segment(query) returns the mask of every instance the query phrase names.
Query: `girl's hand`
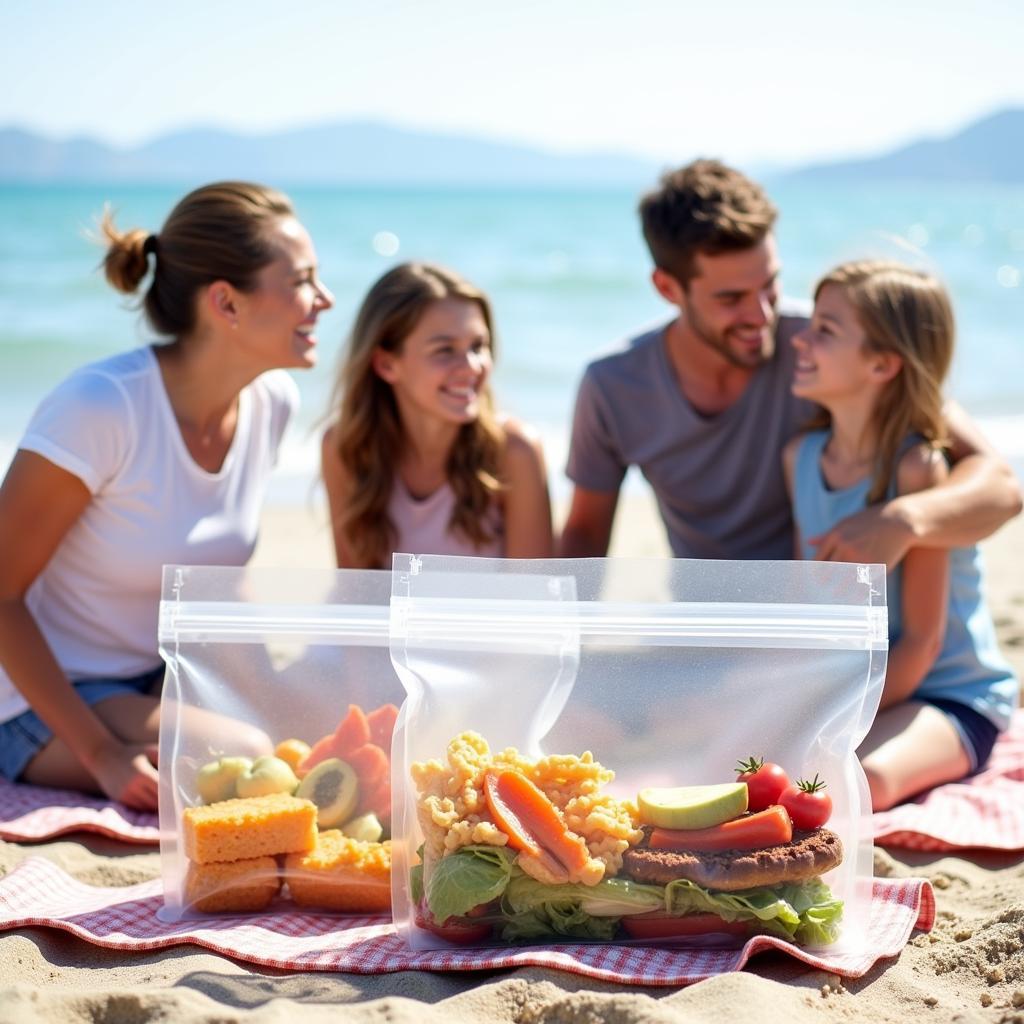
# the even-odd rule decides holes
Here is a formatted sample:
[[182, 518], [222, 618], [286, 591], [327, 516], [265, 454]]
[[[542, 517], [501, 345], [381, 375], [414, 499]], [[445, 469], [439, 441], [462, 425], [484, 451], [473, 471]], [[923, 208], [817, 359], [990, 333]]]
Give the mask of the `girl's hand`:
[[159, 776], [156, 767], [156, 748], [152, 746], [118, 744], [110, 747], [99, 754], [91, 767], [91, 772], [102, 791], [111, 798], [127, 806], [138, 810], [155, 811], [158, 805]]

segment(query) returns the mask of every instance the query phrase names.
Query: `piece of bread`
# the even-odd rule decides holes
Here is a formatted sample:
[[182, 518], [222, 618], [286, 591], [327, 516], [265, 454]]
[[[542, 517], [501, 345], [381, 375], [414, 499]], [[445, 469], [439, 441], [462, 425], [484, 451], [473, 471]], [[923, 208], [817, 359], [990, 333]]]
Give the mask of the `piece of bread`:
[[344, 836], [339, 830], [328, 830], [319, 834], [315, 848], [309, 852], [288, 854], [284, 863], [284, 876], [295, 904], [354, 913], [388, 913], [391, 908], [391, 849], [389, 841], [383, 843], [365, 842]]
[[201, 865], [190, 862], [185, 881], [185, 904], [190, 909], [208, 913], [228, 911], [247, 912], [265, 910], [280, 890], [281, 881], [276, 860], [269, 855], [247, 859]]
[[317, 807], [312, 801], [280, 793], [263, 796], [235, 799], [185, 809], [183, 816], [184, 855], [197, 864], [205, 864], [250, 859], [261, 856], [307, 851], [315, 847], [317, 832]]

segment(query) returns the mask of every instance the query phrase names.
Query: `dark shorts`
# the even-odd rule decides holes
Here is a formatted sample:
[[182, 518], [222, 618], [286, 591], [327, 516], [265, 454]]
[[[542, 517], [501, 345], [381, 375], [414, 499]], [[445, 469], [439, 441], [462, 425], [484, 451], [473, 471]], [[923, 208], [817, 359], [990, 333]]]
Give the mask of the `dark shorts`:
[[971, 774], [985, 767], [999, 733], [997, 726], [983, 715], [966, 705], [956, 701], [942, 698], [918, 697], [916, 699], [935, 707], [949, 718], [959, 734], [965, 750], [971, 763]]
[[[17, 781], [29, 763], [53, 737], [53, 733], [45, 723], [30, 709], [0, 724], [0, 776], [10, 781]], [[136, 677], [124, 679], [96, 679], [74, 683], [74, 688], [86, 703], [91, 706], [115, 695], [134, 694], [146, 695], [163, 679], [164, 669], [162, 665]]]

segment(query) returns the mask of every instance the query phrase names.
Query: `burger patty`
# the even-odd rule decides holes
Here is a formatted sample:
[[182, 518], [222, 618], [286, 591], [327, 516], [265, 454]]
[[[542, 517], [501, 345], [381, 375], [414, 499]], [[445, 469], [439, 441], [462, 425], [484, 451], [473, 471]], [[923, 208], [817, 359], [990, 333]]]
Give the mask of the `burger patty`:
[[837, 834], [823, 828], [807, 831], [794, 830], [792, 842], [757, 849], [710, 852], [693, 852], [652, 849], [645, 845], [649, 839], [650, 828], [645, 828], [645, 838], [640, 846], [627, 850], [623, 856], [622, 872], [637, 881], [664, 885], [678, 879], [687, 879], [707, 889], [730, 891], [804, 881], [816, 877], [841, 863], [843, 855], [842, 844]]

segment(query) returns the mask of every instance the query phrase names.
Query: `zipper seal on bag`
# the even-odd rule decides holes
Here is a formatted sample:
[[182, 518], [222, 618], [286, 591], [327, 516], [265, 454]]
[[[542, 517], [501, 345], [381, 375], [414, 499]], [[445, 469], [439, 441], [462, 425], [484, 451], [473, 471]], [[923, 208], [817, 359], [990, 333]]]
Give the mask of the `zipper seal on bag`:
[[160, 641], [227, 643], [286, 637], [324, 644], [388, 647], [389, 642], [389, 605], [276, 605], [215, 601], [161, 601], [158, 633]]
[[242, 602], [161, 602], [159, 631], [160, 641], [197, 642], [234, 642], [275, 637], [293, 637], [316, 643], [387, 646], [392, 636], [410, 643], [461, 649], [475, 649], [495, 645], [502, 650], [558, 643], [571, 633], [583, 642], [610, 645], [734, 647], [879, 650], [888, 648], [887, 609], [883, 606], [765, 603], [636, 603], [393, 597], [390, 608], [386, 605], [259, 605]]
[[888, 623], [886, 606], [781, 603], [693, 602], [647, 604], [576, 601], [552, 602], [393, 597], [393, 631], [408, 643], [471, 649], [493, 644], [513, 645], [518, 637], [524, 642], [551, 642], [570, 633], [578, 634], [580, 643], [637, 646], [678, 646], [882, 650], [888, 648]]

